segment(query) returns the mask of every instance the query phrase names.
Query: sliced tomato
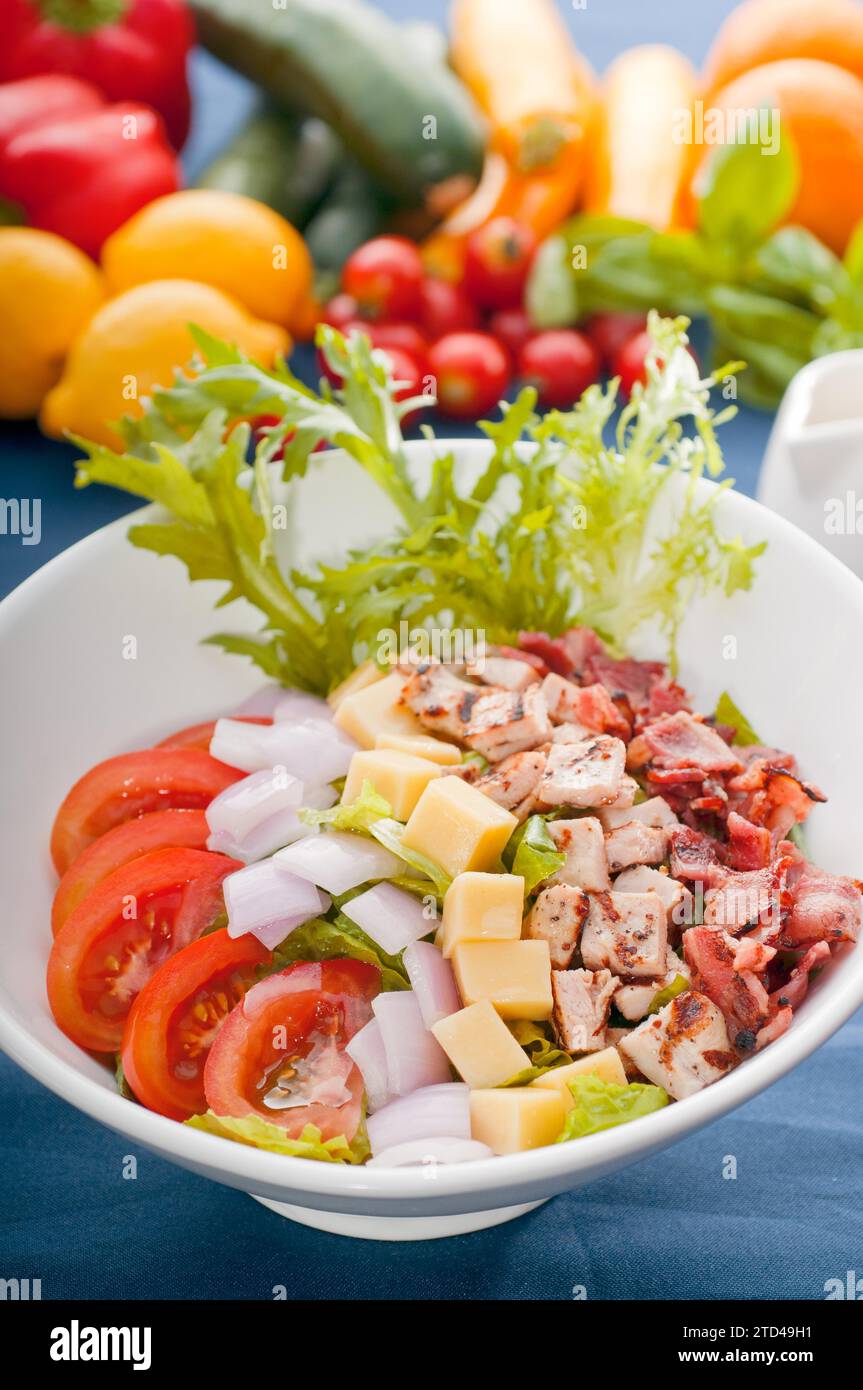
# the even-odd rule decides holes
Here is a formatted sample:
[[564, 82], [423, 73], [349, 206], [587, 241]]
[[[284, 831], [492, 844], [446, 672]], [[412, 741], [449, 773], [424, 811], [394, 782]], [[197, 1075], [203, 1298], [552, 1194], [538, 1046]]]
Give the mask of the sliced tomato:
[[378, 967], [351, 959], [338, 958], [319, 962], [299, 962], [255, 985], [225, 1021], [212, 1046], [203, 1075], [207, 1104], [216, 1115], [235, 1118], [259, 1116], [297, 1138], [307, 1123], [319, 1127], [325, 1139], [343, 1135], [350, 1142], [361, 1120], [363, 1087], [361, 1075], [343, 1048], [371, 1016], [371, 1002], [381, 987]]
[[165, 848], [179, 848], [206, 849], [209, 830], [204, 811], [186, 809], [151, 812], [113, 827], [87, 847], [73, 862], [61, 880], [53, 901], [51, 923], [52, 931], [55, 936], [71, 912], [101, 880], [116, 869], [146, 853]]
[[[214, 734], [216, 721], [211, 720], [183, 728], [154, 745], [159, 748], [199, 748], [208, 753], [211, 740]], [[229, 716], [238, 722], [246, 722], [259, 725], [272, 725], [273, 721], [270, 717], [254, 716], [233, 716]]]
[[256, 979], [258, 967], [269, 962], [273, 954], [250, 934], [233, 940], [224, 927], [189, 944], [163, 963], [137, 996], [127, 1020], [122, 1042], [122, 1060], [125, 1076], [138, 1100], [150, 1109], [181, 1121], [206, 1109], [203, 1079], [204, 1066], [211, 1046], [224, 1021]]
[[70, 914], [54, 941], [48, 965], [47, 985], [49, 1002], [58, 1025], [79, 1046], [96, 1051], [117, 1052], [121, 1042], [125, 1021], [134, 999], [162, 963], [219, 921], [224, 912], [222, 885], [225, 876], [243, 866], [226, 856], [192, 849], [161, 849], [140, 857], [109, 874]]
[[164, 748], [138, 751], [108, 759], [94, 767], [75, 784], [62, 803], [54, 823], [51, 839], [51, 854], [57, 872], [62, 875], [79, 855], [95, 840], [116, 825], [152, 811], [170, 809], [204, 809], [219, 792], [245, 775], [241, 771], [228, 767], [198, 748]]

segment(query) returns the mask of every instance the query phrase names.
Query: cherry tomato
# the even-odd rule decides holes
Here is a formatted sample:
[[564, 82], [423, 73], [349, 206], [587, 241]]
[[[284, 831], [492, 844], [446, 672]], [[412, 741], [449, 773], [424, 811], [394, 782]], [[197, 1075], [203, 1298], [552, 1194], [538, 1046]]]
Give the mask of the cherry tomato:
[[147, 749], [111, 758], [95, 766], [73, 786], [58, 811], [51, 834], [51, 855], [58, 874], [62, 875], [89, 844], [116, 825], [152, 811], [179, 808], [203, 810], [216, 795], [245, 774], [214, 759], [200, 748]]
[[139, 993], [127, 1018], [122, 1043], [122, 1063], [126, 1079], [139, 1101], [150, 1109], [179, 1121], [206, 1110], [203, 1079], [204, 1066], [215, 1037], [229, 1013], [239, 1004], [248, 988], [256, 982], [258, 967], [270, 962], [273, 954], [250, 934], [233, 940], [224, 927], [187, 945], [161, 965]]
[[526, 344], [537, 332], [525, 310], [520, 307], [498, 310], [489, 320], [489, 331], [509, 352], [514, 363], [518, 362], [521, 351]]
[[100, 1052], [116, 1052], [121, 1043], [125, 1021], [135, 997], [165, 959], [203, 934], [224, 912], [222, 880], [242, 865], [222, 855], [191, 849], [162, 849], [141, 856], [106, 876], [71, 913], [52, 944], [46, 984], [50, 1006], [60, 1029], [81, 1047]]
[[[634, 335], [620, 349], [613, 363], [613, 375], [620, 378], [620, 394], [625, 400], [629, 397], [636, 382], [647, 383], [646, 361], [651, 342], [649, 333], [645, 330]], [[687, 349], [697, 364], [697, 359], [691, 348]]]
[[136, 858], [159, 849], [178, 848], [206, 849], [209, 829], [203, 810], [172, 809], [151, 812], [116, 826], [98, 838], [75, 859], [61, 880], [53, 900], [51, 921], [52, 931], [55, 936], [72, 911], [96, 885], [116, 869]]
[[356, 301], [361, 316], [378, 320], [414, 320], [418, 318], [421, 305], [421, 291], [424, 274], [422, 260], [417, 246], [406, 238], [395, 236], [382, 236], [369, 241], [354, 252], [345, 264], [342, 280], [343, 290]]
[[[154, 745], [159, 748], [198, 748], [208, 752], [211, 740], [214, 734], [216, 721], [212, 720], [183, 728]], [[228, 717], [237, 722], [245, 722], [258, 725], [272, 725], [273, 721], [270, 717], [256, 716], [232, 715]]]
[[306, 1124], [317, 1125], [325, 1139], [342, 1134], [350, 1142], [361, 1120], [363, 1087], [361, 1075], [343, 1048], [371, 1016], [371, 1002], [381, 986], [377, 967], [351, 959], [338, 958], [319, 962], [299, 962], [255, 985], [226, 1019], [213, 1044], [203, 1073], [207, 1104], [215, 1114], [241, 1118], [258, 1115], [297, 1138]]
[[421, 294], [422, 298], [420, 324], [428, 339], [432, 342], [450, 333], [479, 330], [480, 318], [477, 308], [462, 287], [445, 280], [433, 277], [426, 277], [423, 282]]
[[475, 231], [467, 241], [465, 267], [465, 287], [475, 302], [483, 308], [492, 309], [515, 307], [521, 302], [533, 257], [537, 247], [537, 239], [531, 228], [508, 217], [497, 217]]
[[537, 387], [540, 405], [547, 407], [569, 408], [574, 405], [587, 387], [597, 380], [600, 372], [600, 359], [595, 347], [584, 335], [574, 330], [555, 330], [541, 333], [532, 338], [523, 348], [519, 360], [519, 375], [527, 382]]
[[432, 346], [429, 355], [429, 372], [434, 380], [439, 409], [442, 414], [459, 419], [477, 419], [491, 411], [505, 394], [510, 375], [511, 366], [507, 352], [494, 338], [482, 333], [460, 333], [445, 336]]
[[321, 321], [341, 331], [350, 323], [360, 316], [359, 306], [356, 301], [351, 295], [340, 293], [329, 300], [324, 309]]
[[407, 323], [372, 323], [356, 318], [344, 328], [346, 333], [355, 330], [365, 333], [375, 348], [388, 349], [396, 349], [412, 357], [420, 367], [424, 367], [427, 359], [428, 342], [425, 336], [415, 324]]
[[593, 343], [601, 357], [604, 366], [611, 372], [617, 353], [629, 339], [646, 328], [646, 317], [638, 313], [623, 312], [617, 313], [596, 313], [585, 324], [584, 331]]

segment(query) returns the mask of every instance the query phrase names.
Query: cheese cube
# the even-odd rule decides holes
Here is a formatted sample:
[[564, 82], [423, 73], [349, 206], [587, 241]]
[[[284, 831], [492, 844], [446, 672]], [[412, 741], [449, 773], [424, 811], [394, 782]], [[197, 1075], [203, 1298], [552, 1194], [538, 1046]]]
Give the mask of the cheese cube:
[[377, 736], [375, 747], [393, 749], [427, 759], [444, 766], [456, 766], [462, 762], [462, 751], [455, 744], [427, 735], [399, 735], [385, 732]]
[[456, 980], [463, 1003], [469, 1005], [485, 999], [490, 1001], [502, 1018], [540, 1020], [548, 1018], [552, 1011], [551, 968], [549, 946], [546, 940], [524, 940], [526, 941], [460, 942], [454, 948], [452, 958]]
[[448, 1016], [433, 1025], [431, 1031], [464, 1081], [471, 1087], [496, 1087], [509, 1081], [530, 1066], [530, 1059], [488, 1001], [483, 1001]]
[[440, 766], [427, 760], [391, 749], [376, 749], [355, 753], [351, 760], [341, 800], [345, 803], [354, 802], [361, 793], [364, 781], [371, 781], [376, 791], [390, 803], [395, 818], [402, 821], [407, 820], [428, 783], [442, 774]]
[[335, 711], [347, 696], [355, 694], [382, 679], [386, 673], [371, 660], [367, 660], [355, 669], [349, 676], [330, 692], [327, 698], [331, 708]]
[[403, 838], [404, 847], [415, 849], [439, 865], [452, 877], [468, 870], [489, 870], [496, 864], [505, 845], [518, 824], [517, 818], [479, 791], [455, 776], [449, 775], [432, 782], [423, 793], [407, 824]]
[[405, 706], [398, 703], [405, 678], [397, 673], [392, 673], [355, 692], [343, 696], [335, 710], [334, 723], [365, 749], [373, 749], [377, 738], [382, 733], [413, 735], [423, 732], [418, 718]]
[[470, 1097], [471, 1133], [474, 1139], [486, 1144], [498, 1155], [514, 1153], [553, 1144], [562, 1133], [567, 1108], [560, 1091], [529, 1087], [473, 1090]]
[[463, 941], [485, 941], [520, 940], [524, 902], [524, 879], [520, 876], [469, 871], [459, 874], [453, 881], [444, 898], [442, 916], [444, 956], [450, 957], [457, 943]]
[[555, 1068], [538, 1077], [530, 1085], [542, 1089], [558, 1090], [563, 1098], [567, 1112], [575, 1103], [567, 1083], [576, 1076], [593, 1073], [603, 1081], [623, 1086], [627, 1084], [627, 1078], [619, 1054], [613, 1046], [579, 1059], [570, 1064]]

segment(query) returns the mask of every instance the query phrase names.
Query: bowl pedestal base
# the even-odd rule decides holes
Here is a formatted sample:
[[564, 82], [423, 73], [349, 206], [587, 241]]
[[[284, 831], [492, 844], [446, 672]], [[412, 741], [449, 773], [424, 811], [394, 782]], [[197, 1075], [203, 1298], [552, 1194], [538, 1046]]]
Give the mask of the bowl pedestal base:
[[444, 1238], [486, 1229], [520, 1217], [543, 1204], [543, 1200], [486, 1211], [435, 1217], [382, 1217], [323, 1211], [297, 1206], [250, 1194], [256, 1200], [278, 1214], [300, 1224], [330, 1233], [358, 1239], [393, 1241], [411, 1241]]

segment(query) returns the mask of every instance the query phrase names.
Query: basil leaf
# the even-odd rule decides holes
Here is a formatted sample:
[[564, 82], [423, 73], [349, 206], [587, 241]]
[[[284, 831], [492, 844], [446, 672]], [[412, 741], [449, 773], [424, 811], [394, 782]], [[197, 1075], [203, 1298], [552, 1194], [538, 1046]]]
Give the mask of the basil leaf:
[[698, 178], [697, 187], [699, 228], [709, 240], [743, 247], [754, 245], [770, 232], [787, 215], [794, 201], [799, 183], [799, 163], [796, 150], [785, 128], [775, 154], [769, 154], [761, 143], [725, 144], [712, 150]]

